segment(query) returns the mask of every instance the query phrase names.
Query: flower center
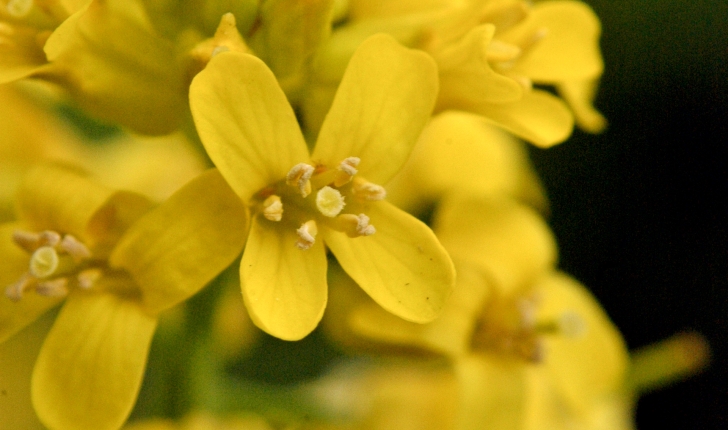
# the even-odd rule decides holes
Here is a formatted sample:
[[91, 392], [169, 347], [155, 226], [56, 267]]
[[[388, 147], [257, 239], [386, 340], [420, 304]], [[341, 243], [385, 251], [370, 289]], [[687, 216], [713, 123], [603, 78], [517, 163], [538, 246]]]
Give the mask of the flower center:
[[279, 223], [286, 228], [294, 228], [299, 238], [295, 244], [299, 249], [306, 250], [313, 246], [318, 229], [322, 225], [344, 233], [351, 237], [367, 236], [375, 233], [375, 227], [369, 224], [369, 218], [364, 212], [367, 206], [386, 197], [386, 190], [380, 186], [367, 181], [357, 175], [360, 159], [356, 157], [347, 157], [335, 168], [319, 165], [300, 163], [292, 167], [284, 179], [263, 189], [255, 195], [255, 209], [269, 221]]
[[532, 295], [525, 297], [520, 297], [514, 300], [494, 300], [486, 306], [476, 325], [471, 341], [472, 348], [476, 351], [494, 353], [517, 358], [532, 363], [539, 363], [544, 361], [546, 353], [544, 341], [546, 336], [558, 335], [573, 338], [583, 336], [587, 329], [585, 322], [578, 313], [571, 311], [565, 311], [556, 318], [551, 320], [539, 321], [536, 316], [538, 309], [539, 301], [538, 297]]
[[61, 297], [66, 296], [71, 288], [89, 289], [104, 271], [100, 261], [92, 259], [92, 255], [87, 246], [70, 234], [62, 235], [57, 232], [48, 230], [39, 233], [23, 231], [16, 231], [13, 235], [13, 241], [21, 248], [30, 254], [28, 271], [15, 283], [6, 287], [5, 292], [6, 296], [14, 301], [19, 301], [26, 292], [33, 291], [40, 295], [50, 297]]

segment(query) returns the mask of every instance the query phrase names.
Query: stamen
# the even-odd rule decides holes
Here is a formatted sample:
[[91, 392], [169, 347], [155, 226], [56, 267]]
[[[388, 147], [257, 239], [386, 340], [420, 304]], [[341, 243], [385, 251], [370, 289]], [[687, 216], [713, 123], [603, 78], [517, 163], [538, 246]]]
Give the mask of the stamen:
[[29, 14], [33, 6], [34, 2], [33, 0], [9, 0], [7, 3], [6, 8], [10, 16], [17, 18], [21, 18]]
[[311, 186], [310, 179], [314, 172], [315, 168], [309, 164], [303, 163], [299, 163], [291, 168], [286, 177], [286, 183], [289, 185], [298, 187], [299, 191], [304, 198], [308, 196], [311, 192]]
[[68, 295], [68, 279], [64, 277], [59, 278], [38, 283], [36, 287], [36, 291], [39, 295], [47, 297], [64, 297]]
[[584, 336], [588, 328], [586, 323], [582, 317], [577, 313], [573, 311], [566, 311], [561, 314], [558, 320], [558, 325], [560, 333], [569, 338], [578, 338]]
[[492, 40], [486, 49], [486, 57], [489, 62], [511, 62], [520, 56], [522, 52], [520, 48], [514, 45], [497, 40]]
[[40, 233], [40, 246], [47, 246], [54, 247], [60, 243], [61, 239], [61, 235], [55, 231], [47, 230]]
[[264, 208], [263, 210], [263, 214], [265, 218], [271, 221], [281, 221], [283, 212], [283, 206], [280, 197], [276, 195], [270, 195], [263, 203]]
[[74, 262], [78, 263], [91, 257], [91, 253], [87, 246], [79, 241], [73, 236], [68, 234], [63, 237], [60, 246], [61, 250], [65, 251], [68, 254], [73, 258]]
[[309, 220], [303, 224], [296, 231], [300, 239], [296, 243], [297, 247], [302, 250], [307, 250], [311, 248], [315, 242], [315, 238], [317, 234], [317, 226], [314, 220]]
[[362, 200], [369, 201], [376, 201], [383, 200], [386, 196], [386, 190], [381, 186], [367, 181], [360, 178], [354, 180], [353, 188], [353, 192], [356, 197]]
[[81, 288], [86, 290], [90, 289], [101, 276], [104, 272], [98, 268], [90, 268], [82, 271], [78, 273], [77, 277], [78, 285]]
[[56, 269], [58, 268], [60, 259], [55, 249], [49, 246], [42, 246], [35, 251], [31, 257], [29, 266], [29, 270], [32, 275], [38, 278], [44, 278], [50, 276], [55, 273]]
[[328, 217], [336, 217], [342, 210], [345, 205], [344, 198], [339, 191], [329, 186], [325, 186], [318, 191], [316, 198], [316, 205], [319, 211], [324, 215]]
[[337, 169], [337, 172], [334, 181], [334, 186], [339, 187], [349, 182], [358, 171], [356, 168], [360, 162], [360, 158], [356, 157], [348, 157], [341, 162]]
[[217, 47], [213, 49], [211, 54], [211, 58], [214, 57], [219, 54], [224, 52], [228, 52], [231, 50], [226, 46], [217, 46]]
[[32, 253], [41, 246], [41, 235], [38, 233], [29, 232], [20, 230], [15, 230], [13, 234], [12, 238], [16, 245], [22, 248], [26, 251]]
[[24, 293], [34, 285], [35, 285], [36, 279], [28, 274], [26, 273], [14, 284], [7, 286], [5, 290], [5, 294], [11, 301], [16, 302], [20, 301]]
[[340, 220], [340, 224], [344, 232], [350, 237], [368, 236], [373, 234], [377, 231], [374, 226], [369, 224], [370, 220], [368, 216], [364, 214], [355, 215], [351, 214], [342, 214], [336, 220]]

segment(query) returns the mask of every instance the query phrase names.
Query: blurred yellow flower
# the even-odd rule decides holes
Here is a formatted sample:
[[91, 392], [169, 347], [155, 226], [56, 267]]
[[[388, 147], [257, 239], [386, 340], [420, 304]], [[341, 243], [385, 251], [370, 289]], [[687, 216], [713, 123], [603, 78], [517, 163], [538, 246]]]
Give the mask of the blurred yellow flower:
[[255, 56], [228, 52], [220, 53], [192, 82], [190, 94], [191, 107], [197, 128], [208, 154], [235, 192], [253, 210], [252, 227], [240, 268], [243, 296], [254, 323], [270, 334], [288, 340], [300, 339], [312, 331], [321, 319], [327, 302], [325, 243], [351, 277], [383, 308], [409, 321], [429, 322], [439, 314], [453, 284], [454, 272], [449, 258], [428, 226], [383, 200], [387, 191], [381, 186], [400, 169], [430, 115], [437, 90], [435, 67], [426, 55], [400, 47], [392, 38], [380, 34], [364, 42], [353, 57], [310, 156], [292, 109], [271, 71]]
[[[600, 131], [606, 122], [591, 106], [598, 79], [602, 74], [603, 65], [599, 48], [600, 22], [591, 9], [580, 1], [563, 0], [531, 3], [523, 0], [494, 0], [398, 2], [351, 0], [349, 20], [335, 31], [328, 42], [322, 47], [314, 62], [311, 95], [307, 101], [307, 113], [312, 124], [320, 122], [322, 107], [330, 97], [330, 87], [338, 80], [347, 54], [364, 38], [376, 32], [387, 32], [408, 46], [426, 51], [436, 60], [439, 70], [440, 90], [435, 111], [462, 110], [481, 115], [488, 120], [539, 146], [547, 147], [565, 140], [572, 131], [575, 113], [580, 125], [589, 131]], [[571, 106], [571, 112], [563, 100], [533, 85], [556, 85]]]
[[[455, 261], [458, 274], [456, 288], [441, 317], [430, 324], [414, 325], [383, 313], [370, 304], [356, 305], [347, 317], [349, 328], [363, 338], [401, 348], [415, 348], [452, 358], [462, 400], [456, 428], [568, 428], [569, 423], [587, 420], [595, 407], [608, 395], [619, 392], [624, 383], [627, 361], [626, 349], [619, 334], [596, 302], [578, 282], [554, 270], [556, 247], [549, 229], [535, 212], [504, 197], [484, 199], [452, 197], [445, 202], [436, 219], [435, 232]], [[555, 410], [564, 412], [553, 417], [547, 415]]]
[[34, 368], [31, 387], [33, 404], [42, 422], [52, 429], [115, 429], [122, 425], [132, 408], [144, 373], [149, 345], [156, 326], [158, 314], [193, 295], [233, 261], [242, 248], [246, 233], [246, 212], [217, 171], [208, 171], [191, 182], [154, 210], [145, 198], [129, 192], [115, 192], [97, 185], [75, 172], [56, 167], [38, 167], [28, 174], [18, 193], [18, 222], [0, 225], [0, 284], [8, 285], [0, 302], [0, 342], [5, 340], [64, 299], [65, 303], [44, 342]]

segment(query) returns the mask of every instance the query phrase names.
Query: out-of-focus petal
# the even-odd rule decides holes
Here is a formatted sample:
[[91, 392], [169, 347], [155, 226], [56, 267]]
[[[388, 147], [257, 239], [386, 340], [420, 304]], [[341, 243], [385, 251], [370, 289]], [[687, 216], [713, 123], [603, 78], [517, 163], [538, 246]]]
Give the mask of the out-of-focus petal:
[[241, 253], [247, 233], [248, 221], [248, 210], [230, 188], [216, 169], [211, 169], [193, 180], [158, 207], [133, 224], [121, 239], [110, 257], [110, 265], [128, 270], [142, 291], [144, 304], [151, 312], [158, 312], [175, 305], [197, 292], [233, 261]]
[[482, 115], [486, 119], [512, 132], [516, 135], [527, 140], [540, 147], [547, 148], [563, 141], [569, 137], [573, 129], [574, 119], [566, 104], [560, 99], [544, 91], [534, 90], [525, 94], [521, 100], [510, 103], [493, 104], [485, 103], [475, 103], [458, 106], [462, 110], [467, 110]]
[[156, 324], [156, 319], [143, 312], [139, 305], [110, 294], [74, 294], [68, 298], [42, 348], [34, 370], [31, 387], [33, 404], [42, 422], [52, 429], [118, 429], [127, 418], [135, 402], [144, 372], [149, 347]]
[[329, 230], [323, 231], [325, 241], [347, 274], [383, 308], [408, 321], [423, 323], [431, 321], [439, 316], [452, 290], [456, 278], [452, 262], [430, 228], [415, 218], [383, 200], [367, 207], [365, 211], [376, 231], [373, 235], [355, 238], [351, 238], [342, 233]]
[[561, 333], [546, 338], [546, 353], [544, 364], [551, 373], [552, 383], [559, 387], [569, 400], [585, 408], [599, 395], [615, 392], [623, 386], [628, 364], [628, 354], [624, 341], [616, 328], [596, 301], [584, 287], [572, 278], [564, 274], [557, 273], [539, 282], [536, 288], [542, 300], [537, 319], [544, 321], [556, 321], [564, 326]]
[[323, 315], [327, 300], [326, 269], [327, 265], [325, 251], [321, 240], [317, 240], [310, 249], [304, 250], [296, 248], [296, 243], [299, 238], [294, 227], [274, 224], [261, 216], [252, 219], [251, 229], [240, 267], [241, 287], [246, 306], [254, 323], [269, 334], [285, 340], [297, 340], [306, 336], [317, 326]]
[[334, 167], [347, 157], [355, 156], [360, 158], [359, 173], [371, 181], [383, 183], [389, 180], [402, 166], [407, 159], [418, 136], [429, 119], [438, 89], [436, 66], [432, 59], [422, 52], [401, 47], [391, 36], [380, 34], [369, 38], [357, 49], [348, 66], [337, 92], [332, 106], [323, 124], [312, 157], [313, 161]]
[[599, 46], [599, 38], [601, 31], [599, 19], [588, 5], [580, 1], [567, 1], [542, 2], [534, 4], [526, 22], [499, 36], [503, 41], [512, 42], [526, 39], [543, 28], [546, 32], [545, 36], [534, 43], [523, 56], [515, 62], [512, 72], [525, 75], [534, 81], [550, 83], [568, 80], [579, 80], [595, 78], [602, 73], [603, 63]]
[[444, 201], [436, 217], [434, 229], [443, 245], [454, 258], [465, 261], [484, 270], [493, 284], [503, 295], [508, 296], [529, 287], [556, 263], [557, 251], [554, 237], [547, 225], [535, 211], [508, 198], [476, 198], [464, 196], [453, 196]]
[[232, 52], [223, 52], [213, 58], [205, 69], [196, 76], [190, 87], [190, 104], [199, 135], [210, 157], [235, 192], [246, 202], [256, 192], [268, 185], [283, 179], [293, 166], [309, 160], [309, 154], [294, 113], [274, 75], [262, 61], [254, 56]]
[[598, 80], [593, 79], [584, 81], [567, 81], [559, 83], [557, 87], [562, 97], [566, 100], [573, 112], [577, 125], [584, 130], [591, 133], [598, 133], [604, 130], [607, 125], [607, 121], [601, 113], [594, 108], [593, 103], [598, 84]]
[[42, 68], [47, 62], [42, 46], [38, 41], [39, 35], [38, 30], [31, 28], [17, 25], [11, 26], [0, 21], [0, 84], [8, 83], [29, 76]]

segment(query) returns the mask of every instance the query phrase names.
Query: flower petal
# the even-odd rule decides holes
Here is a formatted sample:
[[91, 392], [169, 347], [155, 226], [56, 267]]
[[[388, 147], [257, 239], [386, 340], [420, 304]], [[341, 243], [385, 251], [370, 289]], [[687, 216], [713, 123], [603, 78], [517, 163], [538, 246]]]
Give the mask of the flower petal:
[[599, 38], [601, 31], [599, 19], [588, 5], [579, 1], [550, 1], [535, 4], [526, 23], [501, 36], [507, 42], [521, 40], [542, 29], [546, 29], [546, 35], [535, 43], [514, 65], [513, 73], [522, 74], [537, 82], [550, 83], [567, 80], [579, 80], [595, 78], [602, 73], [603, 63], [599, 47]]
[[604, 130], [607, 125], [607, 121], [601, 113], [594, 108], [593, 103], [598, 85], [598, 80], [593, 79], [584, 81], [570, 81], [560, 82], [557, 86], [559, 93], [566, 100], [574, 114], [577, 125], [584, 130], [591, 133], [598, 133]]
[[452, 196], [443, 202], [436, 218], [434, 229], [442, 243], [454, 259], [460, 259], [484, 270], [497, 290], [507, 296], [528, 287], [554, 266], [557, 256], [556, 244], [552, 233], [546, 224], [537, 213], [528, 207], [505, 197], [483, 198], [479, 199], [465, 196]]
[[38, 30], [31, 28], [17, 25], [11, 26], [0, 23], [0, 84], [9, 83], [26, 77], [40, 70], [43, 65], [48, 64], [41, 45], [38, 44]]
[[300, 250], [295, 245], [298, 239], [295, 227], [271, 222], [260, 216], [253, 218], [250, 233], [240, 266], [241, 287], [246, 306], [254, 323], [263, 330], [272, 335], [285, 340], [298, 340], [310, 333], [318, 324], [323, 315], [327, 300], [326, 269], [327, 265], [325, 251], [321, 240], [317, 240], [309, 250]]
[[489, 428], [503, 430], [521, 430], [525, 421], [528, 402], [528, 368], [520, 363], [504, 360], [484, 355], [473, 355], [456, 360], [455, 369], [460, 390], [460, 411], [456, 428], [471, 430]]
[[543, 299], [537, 317], [541, 321], [559, 321], [568, 315], [578, 317], [584, 333], [568, 333], [546, 337], [546, 355], [544, 364], [551, 374], [552, 383], [557, 385], [569, 400], [584, 407], [597, 396], [615, 392], [623, 386], [628, 364], [628, 353], [624, 342], [618, 331], [604, 311], [586, 288], [569, 276], [559, 273], [555, 273], [537, 284], [537, 291]]
[[60, 72], [58, 78], [82, 107], [102, 118], [123, 124], [141, 133], [161, 135], [169, 133], [178, 127], [183, 116], [186, 103], [183, 65], [176, 54], [176, 49], [172, 42], [156, 34], [140, 0], [107, 0], [102, 2], [93, 2], [74, 13], [52, 34], [44, 48], [49, 60]]
[[453, 44], [436, 56], [440, 74], [440, 91], [438, 95], [437, 106], [438, 111], [444, 110], [450, 107], [456, 107], [464, 100], [471, 100], [476, 102], [499, 103], [518, 101], [523, 96], [523, 88], [519, 83], [512, 79], [495, 72], [490, 66], [486, 54], [486, 50], [492, 39], [496, 28], [492, 25], [486, 24], [474, 28], [458, 42]]
[[15, 231], [22, 228], [22, 224], [16, 223], [0, 225], [0, 289], [0, 338], [0, 344], [34, 321], [49, 309], [60, 303], [63, 299], [57, 298], [44, 297], [31, 292], [23, 296], [19, 302], [12, 302], [4, 293], [4, 288], [17, 282], [28, 271], [29, 255], [16, 245], [12, 240], [12, 236]]
[[309, 161], [308, 151], [294, 113], [274, 75], [261, 60], [251, 55], [232, 52], [223, 52], [213, 58], [204, 70], [195, 77], [190, 88], [190, 105], [199, 135], [210, 157], [235, 192], [246, 202], [253, 194], [266, 186], [283, 179], [291, 168], [298, 163]]
[[388, 311], [406, 320], [419, 323], [429, 322], [439, 316], [453, 288], [455, 277], [453, 263], [428, 226], [384, 200], [367, 207], [364, 211], [377, 231], [373, 235], [355, 238], [350, 238], [342, 233], [327, 229], [323, 229], [324, 240], [348, 275], [381, 306]]
[[322, 126], [312, 159], [328, 166], [336, 166], [345, 158], [355, 156], [360, 158], [359, 173], [372, 182], [385, 183], [399, 170], [407, 159], [418, 136], [429, 119], [438, 89], [437, 70], [434, 61], [424, 53], [402, 47], [390, 35], [378, 34], [366, 39], [353, 55], [336, 94], [333, 104]]
[[422, 133], [407, 164], [387, 185], [387, 200], [407, 209], [417, 210], [450, 192], [459, 192], [481, 195], [505, 194], [530, 203], [537, 207], [546, 207], [546, 200], [543, 189], [530, 161], [524, 144], [509, 133], [486, 122], [478, 116], [458, 111], [449, 111], [435, 116]]
[[156, 313], [173, 306], [194, 294], [210, 281], [234, 260], [241, 253], [247, 233], [248, 221], [247, 209], [233, 192], [216, 169], [211, 169], [194, 179], [157, 208], [151, 211], [132, 226], [121, 239], [110, 257], [110, 265], [128, 270], [142, 291], [144, 304], [151, 312]]
[[497, 104], [480, 103], [464, 104], [458, 108], [482, 115], [488, 120], [506, 129], [540, 147], [547, 148], [563, 141], [569, 137], [573, 128], [574, 119], [566, 104], [560, 99], [544, 91], [534, 90], [525, 94], [522, 99], [516, 102]]
[[69, 233], [85, 240], [87, 236], [87, 227], [89, 222], [98, 210], [112, 195], [113, 191], [91, 181], [78, 172], [56, 166], [46, 166], [37, 167], [29, 172], [24, 179], [18, 192], [18, 216], [29, 224], [30, 230], [53, 230], [64, 233]]
[[73, 294], [68, 298], [42, 348], [33, 373], [31, 388], [33, 404], [42, 422], [52, 429], [119, 429], [129, 415], [136, 399], [144, 373], [149, 346], [156, 326], [156, 319], [144, 313], [138, 305], [109, 294]]

